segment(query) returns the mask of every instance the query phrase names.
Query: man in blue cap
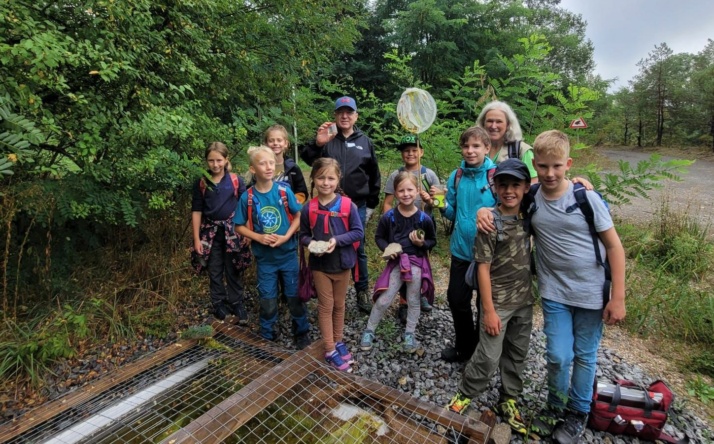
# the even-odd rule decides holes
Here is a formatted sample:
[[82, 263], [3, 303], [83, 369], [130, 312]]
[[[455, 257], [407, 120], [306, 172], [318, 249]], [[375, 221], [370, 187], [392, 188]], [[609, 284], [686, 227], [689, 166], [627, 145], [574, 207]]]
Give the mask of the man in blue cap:
[[[315, 139], [300, 147], [300, 156], [309, 166], [319, 157], [329, 157], [338, 161], [342, 170], [340, 187], [358, 208], [362, 223], [365, 227], [379, 202], [381, 183], [381, 177], [373, 144], [370, 139], [355, 126], [358, 116], [356, 101], [351, 97], [345, 96], [336, 100], [334, 113], [337, 132], [328, 131], [334, 122], [325, 122], [318, 129]], [[371, 313], [371, 299], [368, 288], [367, 257], [365, 253], [363, 238], [358, 250], [358, 276], [354, 276], [358, 308], [365, 313]]]

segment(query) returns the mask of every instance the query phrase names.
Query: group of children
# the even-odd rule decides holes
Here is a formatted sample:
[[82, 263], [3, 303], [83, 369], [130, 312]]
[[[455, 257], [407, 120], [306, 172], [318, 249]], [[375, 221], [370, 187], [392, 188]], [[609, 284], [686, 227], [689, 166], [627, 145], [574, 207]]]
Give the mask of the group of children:
[[[441, 354], [447, 361], [467, 361], [457, 393], [446, 407], [462, 414], [473, 400], [486, 391], [497, 368], [501, 374], [500, 399], [495, 409], [518, 433], [528, 431], [515, 403], [523, 387], [522, 374], [529, 346], [534, 299], [531, 287], [531, 239], [535, 240], [539, 290], [543, 302], [548, 364], [548, 405], [531, 423], [531, 430], [562, 443], [576, 442], [584, 428], [589, 408], [603, 323], [612, 324], [624, 319], [624, 252], [605, 205], [594, 191], [586, 192], [593, 210], [602, 256], [608, 259], [612, 273], [612, 292], [608, 303], [602, 300], [603, 275], [599, 272], [590, 229], [575, 201], [572, 184], [565, 176], [572, 163], [567, 135], [551, 130], [537, 136], [532, 152], [539, 185], [530, 188], [531, 174], [527, 165], [517, 159], [506, 159], [496, 166], [489, 157], [490, 135], [480, 127], [470, 127], [460, 136], [462, 163], [448, 178], [442, 214], [455, 225], [450, 244], [452, 256], [447, 298], [454, 322], [455, 344]], [[231, 313], [245, 321], [241, 276], [230, 263], [230, 253], [250, 241], [257, 266], [261, 337], [277, 340], [276, 320], [280, 284], [290, 312], [297, 347], [303, 348], [310, 344], [306, 305], [297, 297], [298, 279], [297, 249], [327, 242], [321, 253], [310, 252], [309, 263], [318, 297], [318, 321], [327, 363], [342, 371], [350, 371], [354, 358], [343, 341], [345, 302], [350, 275], [357, 262], [356, 245], [365, 235], [355, 204], [340, 193], [341, 168], [336, 160], [324, 157], [315, 161], [310, 175], [314, 197], [309, 201], [303, 176], [283, 159], [289, 135], [279, 125], [266, 131], [265, 145], [248, 150], [253, 184], [246, 192], [241, 180], [233, 181], [225, 145], [213, 143], [206, 152], [211, 184], [208, 188], [196, 185], [193, 202], [194, 250], [208, 256], [212, 304], [219, 320]], [[361, 350], [371, 350], [378, 324], [400, 291], [407, 308], [403, 347], [408, 353], [417, 350], [415, 331], [421, 310], [430, 310], [434, 292], [428, 253], [437, 241], [432, 215], [435, 201], [442, 192], [437, 175], [419, 163], [424, 151], [413, 135], [399, 142], [404, 166], [392, 174], [387, 182], [384, 212], [377, 226], [375, 241], [382, 252], [390, 248], [386, 267], [375, 284], [372, 309], [360, 342]], [[467, 273], [475, 259], [476, 289], [467, 284]], [[473, 289], [477, 291], [478, 323], [474, 323], [472, 304]], [[225, 274], [229, 289], [224, 288], [221, 273]], [[275, 181], [277, 175], [289, 182]]]

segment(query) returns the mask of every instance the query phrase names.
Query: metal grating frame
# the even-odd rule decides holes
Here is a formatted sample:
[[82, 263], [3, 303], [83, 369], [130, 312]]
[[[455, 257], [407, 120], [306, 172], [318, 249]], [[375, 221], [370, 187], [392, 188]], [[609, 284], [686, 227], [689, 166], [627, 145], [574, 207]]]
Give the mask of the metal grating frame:
[[81, 443], [305, 443], [377, 442], [382, 443], [486, 443], [496, 418], [488, 412], [479, 421], [452, 413], [439, 406], [416, 399], [400, 391], [363, 378], [335, 371], [322, 360], [322, 341], [317, 341], [303, 351], [287, 352], [239, 327], [217, 322], [214, 326], [217, 342], [186, 341], [170, 353], [162, 350], [160, 358], [153, 356], [134, 364], [136, 375], [129, 368], [108, 375], [89, 387], [28, 413], [13, 423], [0, 425], [0, 441], [14, 443], [47, 442], [64, 444]]

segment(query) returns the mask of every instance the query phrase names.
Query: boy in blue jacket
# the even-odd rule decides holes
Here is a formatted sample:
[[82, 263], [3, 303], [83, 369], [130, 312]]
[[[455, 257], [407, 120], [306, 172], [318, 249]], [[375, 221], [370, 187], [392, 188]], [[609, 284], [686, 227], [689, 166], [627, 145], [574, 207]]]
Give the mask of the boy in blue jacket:
[[[463, 132], [459, 140], [463, 160], [459, 168], [452, 172], [447, 182], [446, 207], [442, 210], [445, 217], [454, 222], [454, 230], [450, 239], [451, 261], [447, 298], [453, 319], [455, 334], [454, 346], [444, 349], [441, 354], [442, 359], [448, 362], [463, 362], [470, 358], [479, 341], [479, 328], [474, 322], [474, 315], [471, 305], [473, 289], [465, 283], [465, 277], [473, 256], [472, 248], [476, 234], [476, 223], [475, 216], [478, 209], [482, 207], [494, 207], [495, 199], [489, 180], [489, 174], [493, 174], [496, 165], [487, 157], [490, 147], [490, 138], [485, 129], [474, 126]], [[477, 294], [477, 307], [480, 302]]]

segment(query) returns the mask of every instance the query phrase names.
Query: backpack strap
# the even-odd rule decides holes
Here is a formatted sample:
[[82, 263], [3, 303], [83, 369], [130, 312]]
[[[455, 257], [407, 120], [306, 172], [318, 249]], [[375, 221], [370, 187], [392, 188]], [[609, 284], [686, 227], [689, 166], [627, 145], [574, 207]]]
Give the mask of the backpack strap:
[[604, 269], [605, 281], [603, 287], [603, 308], [610, 299], [611, 275], [611, 271], [608, 259], [603, 259], [601, 253], [599, 245], [599, 235], [596, 231], [594, 217], [594, 212], [590, 202], [587, 198], [586, 190], [582, 184], [576, 183], [573, 187], [573, 192], [576, 200], [576, 204], [566, 209], [566, 212], [570, 213], [579, 207], [587, 222], [589, 230], [592, 240], [597, 263]]
[[487, 170], [487, 178], [488, 186], [495, 200], [497, 200], [497, 195], [495, 185], [494, 176], [497, 168], [495, 165], [494, 167]]
[[[239, 197], [240, 179], [236, 173], [230, 173], [230, 177], [234, 188], [234, 194], [237, 199]], [[199, 189], [202, 195], [205, 196], [206, 188], [207, 190], [207, 185], [204, 177], [199, 178]]]
[[454, 191], [456, 195], [456, 193], [458, 189], [459, 184], [463, 175], [463, 169], [459, 166], [456, 171], [456, 173], [454, 181]]
[[508, 141], [507, 146], [508, 158], [511, 158], [520, 159], [520, 147], [521, 141], [519, 140], [515, 140], [517, 141]]
[[238, 198], [238, 194], [240, 186], [240, 181], [238, 175], [234, 173], [230, 173], [231, 180], [233, 184], [235, 197]]
[[[339, 217], [342, 221], [345, 227], [346, 231], [349, 231], [349, 220], [352, 202], [350, 198], [346, 196], [339, 196], [339, 211], [327, 211], [319, 208], [319, 202], [317, 197], [311, 199], [308, 205], [309, 215], [309, 222], [311, 231], [315, 228], [318, 215], [322, 215], [324, 219], [323, 227], [325, 235], [329, 233], [329, 217]], [[355, 252], [360, 245], [360, 241], [355, 241], [353, 245]]]
[[247, 215], [247, 220], [248, 228], [252, 231], [254, 231], [254, 227], [252, 215], [253, 215], [253, 207], [254, 201], [253, 203], [254, 198], [253, 187], [251, 186], [247, 191], [248, 195], [247, 204], [248, 204]]
[[278, 189], [280, 196], [281, 201], [285, 210], [289, 223], [292, 223], [294, 217], [293, 216], [290, 211], [289, 206], [286, 189], [286, 187], [279, 184]]
[[500, 214], [496, 211], [492, 209], [492, 213], [494, 218], [494, 224], [496, 228], [497, 238], [497, 242], [501, 242], [505, 239], [504, 224], [503, 219]]

